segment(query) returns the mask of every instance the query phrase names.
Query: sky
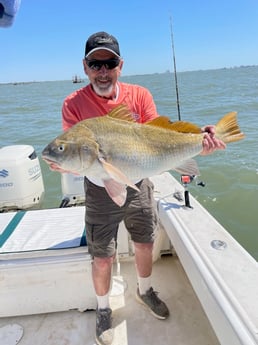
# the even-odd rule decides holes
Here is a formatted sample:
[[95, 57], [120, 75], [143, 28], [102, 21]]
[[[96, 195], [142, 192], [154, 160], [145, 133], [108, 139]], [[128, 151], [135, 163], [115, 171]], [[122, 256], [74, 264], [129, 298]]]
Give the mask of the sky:
[[127, 1], [77, 0], [70, 1], [52, 0], [21, 0], [21, 5], [12, 26], [8, 28], [0, 28], [0, 83], [13, 82], [64, 80], [71, 80], [74, 74], [84, 77], [82, 62], [86, 40], [93, 33], [100, 31], [105, 31], [115, 36], [119, 40], [121, 54], [124, 60], [122, 75], [132, 75], [158, 73], [162, 73], [168, 70], [174, 72], [171, 32], [173, 32], [176, 66], [177, 72], [223, 68], [252, 65], [258, 65], [258, 0], [158, 0], [131, 0]]

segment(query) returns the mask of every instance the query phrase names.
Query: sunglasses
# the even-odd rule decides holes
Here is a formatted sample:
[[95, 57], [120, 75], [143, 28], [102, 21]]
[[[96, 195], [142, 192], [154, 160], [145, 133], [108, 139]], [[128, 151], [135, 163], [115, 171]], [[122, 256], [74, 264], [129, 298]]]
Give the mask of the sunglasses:
[[102, 67], [103, 65], [107, 70], [111, 70], [115, 68], [119, 65], [120, 61], [119, 59], [113, 58], [115, 59], [99, 60], [94, 60], [96, 59], [88, 60], [86, 58], [86, 63], [89, 68], [96, 71], [99, 71]]

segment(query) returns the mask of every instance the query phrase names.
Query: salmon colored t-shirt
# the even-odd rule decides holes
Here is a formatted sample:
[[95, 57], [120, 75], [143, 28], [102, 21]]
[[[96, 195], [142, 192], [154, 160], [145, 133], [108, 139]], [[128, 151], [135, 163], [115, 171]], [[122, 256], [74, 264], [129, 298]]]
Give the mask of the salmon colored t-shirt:
[[136, 121], [140, 123], [146, 122], [158, 117], [156, 107], [151, 94], [147, 89], [141, 86], [119, 82], [117, 84], [118, 89], [117, 92], [117, 99], [113, 100], [98, 96], [92, 89], [90, 84], [74, 92], [65, 99], [63, 104], [62, 113], [63, 121], [62, 119], [63, 129], [66, 130], [78, 122], [90, 118], [105, 115], [117, 106], [121, 104], [127, 105], [127, 106], [131, 111]]

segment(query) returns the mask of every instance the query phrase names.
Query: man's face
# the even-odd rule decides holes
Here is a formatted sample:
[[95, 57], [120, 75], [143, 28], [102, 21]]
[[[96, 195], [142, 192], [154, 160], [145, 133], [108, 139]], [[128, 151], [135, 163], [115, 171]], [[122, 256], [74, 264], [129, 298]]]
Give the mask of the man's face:
[[110, 98], [115, 97], [116, 91], [116, 83], [120, 75], [123, 64], [123, 60], [119, 58], [110, 52], [106, 50], [99, 50], [92, 53], [88, 58], [83, 60], [84, 70], [88, 77], [92, 85], [95, 92], [100, 96]]

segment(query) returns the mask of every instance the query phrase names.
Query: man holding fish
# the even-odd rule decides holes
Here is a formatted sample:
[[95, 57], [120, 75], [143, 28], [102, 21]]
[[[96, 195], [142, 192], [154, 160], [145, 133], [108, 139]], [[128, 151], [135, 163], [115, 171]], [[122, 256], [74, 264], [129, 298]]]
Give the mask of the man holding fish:
[[[122, 219], [134, 242], [135, 260], [138, 284], [136, 295], [137, 300], [146, 307], [157, 319], [166, 319], [169, 315], [169, 311], [166, 305], [157, 295], [151, 285], [153, 243], [157, 224], [157, 216], [153, 196], [153, 186], [148, 178], [155, 170], [141, 174], [144, 158], [139, 162], [130, 160], [133, 155], [140, 153], [141, 149], [133, 146], [145, 129], [147, 134], [143, 134], [144, 140], [149, 140], [151, 146], [155, 140], [148, 131], [153, 131], [161, 125], [154, 101], [149, 91], [141, 86], [124, 83], [118, 81], [123, 65], [118, 43], [115, 37], [105, 32], [98, 32], [89, 37], [86, 43], [85, 54], [83, 61], [84, 70], [90, 81], [88, 85], [74, 92], [65, 99], [62, 110], [64, 135], [55, 141], [56, 148], [52, 150], [51, 146], [54, 142], [43, 151], [43, 157], [53, 170], [64, 172], [68, 171], [85, 175], [86, 211], [85, 217], [88, 247], [93, 258], [92, 277], [97, 298], [96, 325], [96, 342], [101, 345], [112, 343], [113, 336], [111, 311], [109, 303], [109, 294], [113, 262], [116, 250], [117, 230]], [[224, 137], [215, 138], [216, 126], [207, 126], [202, 131], [194, 130], [199, 139], [198, 148], [194, 154], [189, 155], [185, 160], [197, 154], [211, 154], [215, 149], [225, 149]], [[77, 154], [69, 154], [69, 158], [66, 163], [59, 156], [65, 152], [67, 144], [74, 140], [83, 141], [87, 137], [88, 142], [83, 151]], [[183, 164], [175, 164], [174, 168], [180, 166], [179, 170], [194, 171], [194, 167], [184, 161]], [[163, 172], [167, 168], [160, 158], [160, 149], [156, 148], [159, 161], [155, 164], [162, 166]], [[106, 128], [104, 123], [106, 113], [112, 126]], [[110, 128], [114, 128], [116, 124], [120, 126], [115, 135]], [[80, 127], [79, 122], [87, 119], [86, 126]], [[89, 154], [82, 163], [85, 151]], [[165, 129], [161, 128], [165, 132], [158, 137], [166, 137]], [[121, 160], [126, 165], [118, 165]], [[110, 133], [110, 142], [106, 142]], [[237, 137], [234, 141], [241, 139]], [[130, 131], [132, 127], [132, 136]]]

